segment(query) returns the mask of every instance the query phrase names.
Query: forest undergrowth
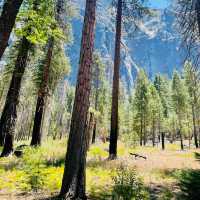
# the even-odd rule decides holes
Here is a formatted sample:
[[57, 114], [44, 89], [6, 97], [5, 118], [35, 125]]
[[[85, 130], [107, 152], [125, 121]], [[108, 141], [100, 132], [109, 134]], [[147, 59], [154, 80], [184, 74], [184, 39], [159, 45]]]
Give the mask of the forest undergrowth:
[[[120, 141], [118, 150], [119, 154], [118, 159], [113, 161], [108, 160], [108, 143], [98, 143], [91, 146], [87, 158], [87, 193], [90, 199], [120, 199], [114, 197], [115, 193], [119, 193], [123, 199], [123, 194], [128, 194], [135, 193], [139, 195], [137, 199], [156, 199], [160, 200], [181, 199], [194, 199], [193, 196], [200, 191], [197, 187], [190, 187], [191, 185], [197, 185], [199, 180], [196, 177], [200, 176], [198, 169], [200, 164], [199, 159], [200, 151], [195, 149], [180, 151], [179, 144], [167, 144], [165, 152], [159, 146], [154, 148], [149, 146], [141, 148], [139, 147], [128, 147]], [[42, 147], [34, 148], [26, 146], [22, 157], [18, 158], [14, 155], [7, 158], [1, 158], [0, 163], [0, 199], [44, 199], [57, 194], [61, 186], [62, 177], [64, 166], [66, 147], [66, 142], [58, 140], [47, 140]], [[133, 157], [130, 153], [140, 154], [148, 159]], [[190, 198], [187, 198], [191, 188], [196, 191]], [[15, 144], [19, 146], [24, 142]], [[194, 175], [196, 182], [192, 179]], [[128, 197], [126, 199], [132, 199]]]

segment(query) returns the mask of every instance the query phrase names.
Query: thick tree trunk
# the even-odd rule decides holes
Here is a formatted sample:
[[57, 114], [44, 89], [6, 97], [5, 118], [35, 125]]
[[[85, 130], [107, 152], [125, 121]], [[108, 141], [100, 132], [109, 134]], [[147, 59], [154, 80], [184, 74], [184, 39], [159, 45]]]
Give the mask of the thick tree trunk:
[[120, 59], [120, 53], [121, 41], [121, 37], [122, 17], [122, 0], [118, 0], [117, 10], [116, 23], [116, 30], [115, 49], [114, 68], [113, 82], [112, 97], [112, 101], [111, 120], [110, 141], [109, 152], [109, 158], [111, 159], [115, 159], [117, 156], [117, 144], [119, 128], [118, 123], [118, 108], [119, 88], [119, 79]]
[[51, 64], [53, 48], [54, 44], [54, 39], [52, 38], [50, 38], [48, 42], [47, 48], [47, 52], [45, 60], [43, 75], [41, 86], [41, 88], [39, 89], [37, 101], [35, 114], [34, 121], [33, 130], [32, 135], [31, 146], [36, 146], [41, 145], [41, 138], [42, 136], [41, 129], [43, 114], [45, 106], [46, 99], [48, 94], [48, 90], [49, 72]]
[[39, 93], [37, 100], [35, 115], [33, 129], [32, 133], [31, 146], [37, 146], [41, 145], [41, 136], [42, 138], [41, 129], [42, 119], [45, 103], [45, 96], [41, 94], [41, 96]]
[[17, 115], [16, 108], [18, 104], [19, 98], [19, 93], [20, 91], [22, 78], [26, 67], [27, 66], [28, 52], [31, 47], [31, 45], [29, 41], [24, 37], [21, 42], [15, 66], [13, 73], [11, 82], [6, 99], [5, 105], [2, 114], [0, 122], [0, 138], [1, 144], [4, 144], [3, 152], [2, 152], [1, 156], [8, 156], [13, 150], [14, 128], [15, 130], [16, 119]]
[[8, 45], [8, 41], [13, 28], [15, 23], [16, 17], [19, 11], [21, 5], [23, 1], [24, 0], [5, 0], [2, 11], [0, 18], [0, 60], [5, 50]]
[[78, 77], [77, 81], [75, 97], [73, 111], [72, 115], [70, 132], [68, 142], [67, 152], [66, 156], [65, 167], [60, 194], [60, 197], [67, 199], [86, 199], [85, 188], [85, 179], [86, 157], [86, 140], [87, 142], [86, 133], [86, 128], [87, 116], [89, 108], [89, 99], [91, 87], [91, 75], [92, 57], [94, 45], [94, 32], [95, 22], [96, 4], [96, 0], [87, 0], [86, 3], [85, 15], [82, 35], [82, 39], [80, 55], [80, 60]]

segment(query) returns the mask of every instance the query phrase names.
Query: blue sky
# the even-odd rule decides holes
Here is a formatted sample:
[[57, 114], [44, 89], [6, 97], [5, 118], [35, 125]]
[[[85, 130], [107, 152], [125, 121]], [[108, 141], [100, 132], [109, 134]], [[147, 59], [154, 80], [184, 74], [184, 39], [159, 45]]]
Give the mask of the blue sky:
[[151, 7], [156, 8], [165, 8], [169, 5], [171, 0], [149, 0], [149, 2], [151, 6]]

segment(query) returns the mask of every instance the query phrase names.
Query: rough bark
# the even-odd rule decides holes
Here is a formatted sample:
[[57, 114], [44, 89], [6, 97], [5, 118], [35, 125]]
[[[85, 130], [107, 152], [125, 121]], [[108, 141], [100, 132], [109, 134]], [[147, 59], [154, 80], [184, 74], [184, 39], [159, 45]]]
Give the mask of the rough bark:
[[118, 125], [118, 109], [119, 89], [119, 79], [120, 59], [120, 50], [121, 38], [122, 18], [122, 0], [118, 0], [117, 10], [116, 23], [116, 31], [115, 48], [114, 67], [113, 83], [112, 96], [112, 100], [111, 119], [110, 140], [109, 153], [109, 158], [111, 159], [115, 159], [117, 156], [117, 144], [119, 128]]
[[2, 11], [0, 18], [0, 61], [5, 50], [8, 45], [8, 41], [13, 28], [15, 23], [16, 17], [19, 11], [21, 5], [23, 1], [24, 0], [6, 0], [4, 3]]
[[87, 117], [89, 106], [89, 99], [91, 87], [91, 75], [92, 57], [94, 45], [94, 32], [95, 22], [96, 4], [96, 0], [87, 0], [86, 5], [84, 21], [80, 54], [79, 70], [76, 88], [74, 104], [71, 122], [70, 132], [68, 142], [67, 152], [66, 156], [65, 167], [60, 194], [60, 197], [66, 199], [86, 199], [85, 188], [85, 178], [86, 156], [86, 125]]
[[47, 48], [47, 52], [45, 60], [43, 75], [41, 86], [39, 89], [35, 113], [33, 129], [32, 135], [31, 146], [37, 146], [41, 145], [41, 140], [42, 136], [41, 129], [43, 114], [45, 106], [46, 99], [48, 94], [48, 90], [49, 72], [51, 64], [53, 48], [54, 44], [54, 39], [52, 38], [50, 38], [48, 42]]
[[30, 43], [24, 36], [21, 42], [18, 54], [13, 73], [12, 78], [8, 92], [6, 99], [5, 105], [3, 110], [0, 122], [0, 138], [1, 144], [4, 144], [4, 147], [1, 156], [8, 156], [13, 150], [14, 131], [16, 122], [17, 113], [16, 109], [18, 104], [19, 98], [19, 94], [21, 86], [21, 83], [24, 72], [27, 65], [28, 55], [29, 50], [31, 47]]

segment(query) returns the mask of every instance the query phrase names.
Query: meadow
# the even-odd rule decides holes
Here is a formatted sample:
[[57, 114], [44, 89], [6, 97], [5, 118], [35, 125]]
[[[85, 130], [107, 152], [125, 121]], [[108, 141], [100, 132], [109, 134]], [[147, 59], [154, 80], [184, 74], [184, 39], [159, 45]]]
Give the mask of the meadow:
[[[116, 184], [123, 180], [125, 184], [120, 188], [120, 192], [127, 192], [127, 186], [132, 181], [130, 177], [137, 180], [139, 191], [142, 195], [142, 199], [172, 200], [175, 199], [195, 199], [194, 194], [191, 190], [195, 190], [195, 195], [199, 192], [197, 184], [200, 180], [200, 174], [199, 170], [200, 164], [199, 160], [200, 150], [193, 149], [181, 151], [179, 144], [166, 144], [166, 150], [162, 151], [160, 146], [154, 148], [149, 146], [145, 147], [130, 147], [119, 141], [118, 154], [118, 159], [112, 161], [108, 160], [108, 143], [97, 142], [99, 143], [90, 146], [87, 158], [87, 168], [86, 172], [87, 180], [87, 194], [90, 200], [100, 200], [113, 199], [113, 195]], [[25, 199], [30, 200], [49, 199], [57, 195], [60, 189], [64, 167], [66, 147], [66, 141], [48, 139], [41, 147], [34, 148], [26, 147], [25, 146], [23, 156], [19, 158], [14, 155], [7, 158], [0, 158], [0, 199], [5, 200]], [[134, 157], [129, 153], [133, 153], [145, 156], [147, 159]], [[19, 146], [24, 142], [15, 144]], [[193, 195], [188, 197], [191, 191]]]

